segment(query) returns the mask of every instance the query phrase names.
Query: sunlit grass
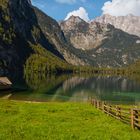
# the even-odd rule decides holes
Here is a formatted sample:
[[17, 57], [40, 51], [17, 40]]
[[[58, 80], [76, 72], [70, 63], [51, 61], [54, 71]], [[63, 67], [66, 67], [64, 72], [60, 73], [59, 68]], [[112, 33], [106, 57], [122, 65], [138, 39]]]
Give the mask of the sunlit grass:
[[137, 131], [132, 131], [130, 126], [123, 123], [108, 116], [100, 111], [99, 111], [89, 104], [83, 103], [27, 103], [12, 101], [0, 100], [0, 140], [57, 140], [96, 140], [136, 140], [140, 139], [140, 131], [136, 130]]

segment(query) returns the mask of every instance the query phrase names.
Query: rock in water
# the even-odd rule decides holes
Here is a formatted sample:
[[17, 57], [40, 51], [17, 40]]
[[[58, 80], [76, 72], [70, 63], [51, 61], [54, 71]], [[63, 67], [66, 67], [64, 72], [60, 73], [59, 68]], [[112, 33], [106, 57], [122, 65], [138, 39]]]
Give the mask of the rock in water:
[[2, 90], [9, 89], [12, 85], [11, 81], [6, 77], [0, 77], [0, 90]]

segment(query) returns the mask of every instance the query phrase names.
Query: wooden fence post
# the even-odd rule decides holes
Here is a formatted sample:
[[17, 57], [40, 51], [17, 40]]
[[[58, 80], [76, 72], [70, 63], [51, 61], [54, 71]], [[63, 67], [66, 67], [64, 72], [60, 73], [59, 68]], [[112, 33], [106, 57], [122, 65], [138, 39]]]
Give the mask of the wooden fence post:
[[106, 105], [107, 105], [105, 101], [104, 106], [105, 104], [104, 109], [104, 111], [107, 111]]
[[[137, 120], [134, 120], [134, 124], [137, 123], [135, 124], [139, 124], [139, 121], [137, 121], [138, 119], [139, 118], [139, 114], [138, 110], [134, 110], [134, 119], [137, 119]], [[136, 127], [139, 129], [139, 127], [137, 125]]]
[[118, 116], [121, 120], [121, 107], [118, 107]]
[[89, 99], [92, 105], [93, 105], [93, 100], [91, 96], [90, 99]]
[[96, 107], [96, 100], [94, 98], [94, 107]]
[[106, 105], [106, 111], [108, 117], [109, 115], [109, 105]]
[[91, 102], [94, 107], [95, 107], [95, 103], [93, 98], [91, 101]]
[[97, 101], [95, 99], [95, 108], [97, 108]]
[[95, 103], [95, 107], [97, 108], [97, 101], [95, 100], [94, 99]]
[[134, 131], [134, 111], [135, 110], [131, 109], [131, 127]]
[[102, 109], [104, 113], [104, 102], [102, 102]]
[[95, 107], [95, 100], [93, 99], [92, 98], [91, 102], [94, 107]]
[[100, 110], [102, 106], [101, 103], [103, 102], [99, 101], [99, 108]]
[[97, 99], [97, 110], [99, 106], [99, 101]]
[[112, 106], [110, 104], [109, 108], [110, 106], [109, 113], [112, 113]]
[[118, 114], [118, 106], [116, 104], [115, 108], [116, 110], [116, 114], [115, 114], [117, 118]]
[[99, 109], [99, 101], [97, 99], [97, 109]]

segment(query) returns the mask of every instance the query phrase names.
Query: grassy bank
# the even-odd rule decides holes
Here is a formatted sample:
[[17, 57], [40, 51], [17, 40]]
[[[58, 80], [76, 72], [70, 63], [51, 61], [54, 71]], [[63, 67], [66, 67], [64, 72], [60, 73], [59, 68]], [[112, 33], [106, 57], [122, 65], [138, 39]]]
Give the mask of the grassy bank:
[[100, 111], [87, 104], [77, 103], [27, 103], [11, 101], [0, 100], [0, 140], [57, 140], [93, 140], [132, 140], [136, 140], [140, 139], [140, 131], [132, 131], [130, 126], [124, 124], [119, 121], [109, 117]]

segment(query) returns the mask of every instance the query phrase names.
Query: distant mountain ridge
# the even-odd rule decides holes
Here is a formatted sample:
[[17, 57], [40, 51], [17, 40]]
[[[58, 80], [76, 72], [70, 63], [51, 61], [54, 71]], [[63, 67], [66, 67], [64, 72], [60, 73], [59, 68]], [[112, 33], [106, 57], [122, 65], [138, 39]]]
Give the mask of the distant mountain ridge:
[[106, 14], [101, 16], [93, 20], [94, 21], [107, 24], [107, 23], [111, 24], [116, 28], [120, 29], [130, 34], [136, 35], [140, 37], [140, 16], [135, 16], [131, 14], [130, 14], [126, 16], [113, 16]]
[[85, 51], [85, 54], [88, 54], [89, 58], [92, 60], [94, 65], [100, 67], [120, 67], [128, 65], [132, 63], [136, 60], [140, 58], [140, 42], [139, 44], [140, 38], [138, 37], [139, 36], [131, 35], [121, 30], [114, 27], [113, 25], [104, 23], [100, 23], [95, 21], [90, 22], [90, 23], [86, 22], [78, 17], [71, 16], [69, 19], [60, 23], [61, 28], [63, 31], [67, 39], [74, 47]]
[[60, 25], [53, 19], [47, 15], [37, 8], [32, 5], [30, 0], [0, 0], [0, 75], [6, 75], [15, 73], [24, 69], [27, 73], [31, 74], [31, 70], [36, 71], [50, 71], [57, 72], [55, 71], [63, 72], [64, 70], [71, 69], [75, 66], [81, 66], [108, 67], [119, 67], [126, 66], [134, 62], [140, 58], [140, 38], [137, 36], [131, 35], [119, 29], [116, 29], [113, 25], [109, 24], [100, 23], [95, 21], [89, 23], [85, 21], [78, 17], [73, 16], [67, 20], [60, 23]]

